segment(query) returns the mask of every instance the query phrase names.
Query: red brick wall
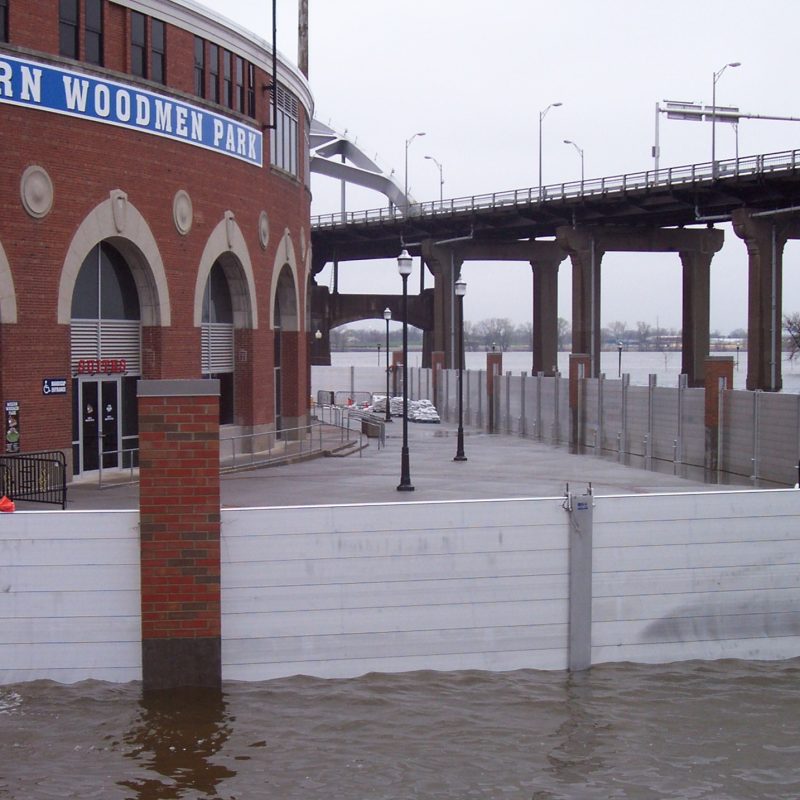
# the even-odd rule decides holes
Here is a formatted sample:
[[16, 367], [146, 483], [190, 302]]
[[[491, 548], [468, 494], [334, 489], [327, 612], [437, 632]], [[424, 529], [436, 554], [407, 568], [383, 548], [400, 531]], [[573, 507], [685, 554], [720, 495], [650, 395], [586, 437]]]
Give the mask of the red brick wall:
[[[251, 426], [273, 422], [273, 356], [270, 317], [271, 275], [282, 233], [288, 227], [299, 255], [301, 227], [309, 232], [310, 196], [302, 182], [269, 168], [269, 131], [264, 131], [264, 169], [187, 144], [95, 122], [3, 104], [0, 110], [0, 140], [4, 145], [0, 165], [0, 239], [9, 260], [19, 313], [16, 324], [3, 324], [3, 361], [0, 365], [0, 407], [6, 399], [21, 401], [24, 449], [69, 448], [72, 440], [70, 398], [41, 397], [42, 377], [69, 377], [69, 327], [57, 323], [56, 308], [60, 277], [70, 243], [85, 217], [108, 198], [111, 189], [121, 189], [145, 220], [156, 241], [167, 278], [172, 319], [169, 328], [144, 328], [142, 358], [144, 378], [200, 378], [200, 332], [194, 325], [194, 299], [197, 269], [210, 234], [230, 209], [244, 237], [253, 268], [259, 328], [248, 332], [248, 363], [237, 363], [237, 422]], [[58, 52], [58, 0], [13, 0], [11, 6], [11, 46], [0, 48], [14, 54], [15, 45], [40, 51], [43, 62]], [[181, 92], [193, 92], [193, 34], [169, 25], [167, 29], [167, 81]], [[104, 6], [105, 59], [108, 69], [126, 72], [129, 62], [129, 10], [107, 2]], [[32, 219], [20, 204], [20, 174], [33, 163], [46, 169], [54, 185], [54, 207], [44, 219]], [[307, 408], [308, 387], [306, 342], [296, 341], [283, 365], [284, 382], [292, 381], [292, 398], [283, 413], [300, 416]], [[188, 236], [179, 235], [173, 222], [172, 203], [178, 189], [187, 190], [193, 203], [193, 224]], [[257, 125], [267, 121], [267, 95], [260, 89], [270, 78], [256, 69]], [[258, 217], [263, 209], [269, 214], [270, 240], [265, 251], [258, 239]], [[302, 264], [298, 264], [298, 304], [304, 329], [306, 273]], [[74, 69], [99, 70], [75, 63]], [[208, 104], [209, 108], [224, 114], [225, 109]]]

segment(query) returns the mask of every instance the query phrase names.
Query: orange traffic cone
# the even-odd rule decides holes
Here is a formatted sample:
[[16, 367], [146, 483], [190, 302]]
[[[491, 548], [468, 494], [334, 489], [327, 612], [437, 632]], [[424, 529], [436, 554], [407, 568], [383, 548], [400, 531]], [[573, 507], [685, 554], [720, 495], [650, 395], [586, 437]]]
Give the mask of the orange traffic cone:
[[15, 512], [15, 503], [6, 496], [4, 494], [0, 500], [0, 512]]

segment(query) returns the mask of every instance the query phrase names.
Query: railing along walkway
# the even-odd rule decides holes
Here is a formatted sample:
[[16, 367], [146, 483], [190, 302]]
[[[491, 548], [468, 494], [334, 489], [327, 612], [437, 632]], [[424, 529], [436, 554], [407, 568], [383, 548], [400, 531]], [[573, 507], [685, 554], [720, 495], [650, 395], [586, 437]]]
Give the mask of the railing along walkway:
[[491, 210], [578, 198], [589, 198], [644, 189], [684, 188], [698, 183], [727, 178], [760, 175], [778, 172], [796, 172], [800, 166], [800, 149], [731, 159], [629, 173], [586, 180], [566, 182], [539, 187], [534, 187], [410, 204], [407, 209], [395, 206], [360, 211], [328, 213], [311, 217], [312, 229], [336, 228], [356, 224], [382, 223], [410, 218], [449, 216], [472, 213], [479, 210]]

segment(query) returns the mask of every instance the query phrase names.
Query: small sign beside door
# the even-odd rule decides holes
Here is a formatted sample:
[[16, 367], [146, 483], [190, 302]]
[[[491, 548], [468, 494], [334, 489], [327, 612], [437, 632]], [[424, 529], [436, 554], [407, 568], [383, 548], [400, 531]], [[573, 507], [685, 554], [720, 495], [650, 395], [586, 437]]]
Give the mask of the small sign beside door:
[[67, 395], [67, 379], [44, 378], [42, 382], [42, 395]]
[[19, 407], [19, 401], [5, 401], [5, 453], [20, 453]]

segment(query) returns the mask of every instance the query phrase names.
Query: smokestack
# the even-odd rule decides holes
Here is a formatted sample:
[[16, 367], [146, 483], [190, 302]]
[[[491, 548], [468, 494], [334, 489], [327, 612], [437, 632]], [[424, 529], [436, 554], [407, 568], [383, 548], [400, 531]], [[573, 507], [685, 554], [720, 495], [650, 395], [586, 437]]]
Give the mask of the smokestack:
[[298, 66], [303, 75], [307, 78], [309, 74], [308, 63], [308, 0], [298, 0]]

